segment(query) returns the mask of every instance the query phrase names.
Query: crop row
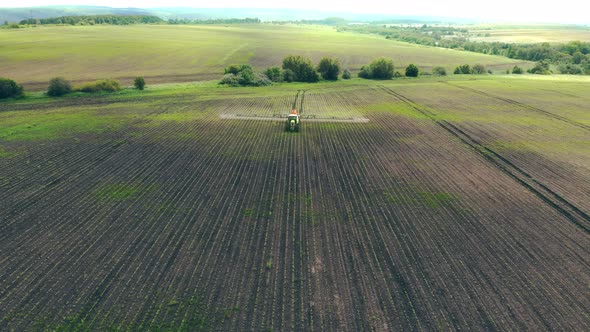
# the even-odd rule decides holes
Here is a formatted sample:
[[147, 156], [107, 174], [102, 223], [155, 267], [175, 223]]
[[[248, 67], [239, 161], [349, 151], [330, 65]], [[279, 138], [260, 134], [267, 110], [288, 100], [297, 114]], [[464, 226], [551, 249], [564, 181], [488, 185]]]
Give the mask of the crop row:
[[[31, 149], [34, 153], [5, 160], [0, 177], [23, 176], [2, 187], [0, 250], [0, 276], [0, 313], [11, 329], [23, 330], [69, 322], [93, 329], [116, 327], [132, 329], [303, 330], [417, 330], [446, 329], [582, 329], [590, 327], [580, 312], [588, 311], [588, 302], [579, 296], [588, 285], [588, 239], [571, 223], [451, 134], [426, 118], [398, 111], [404, 100], [375, 88], [345, 92], [305, 91], [302, 109], [325, 116], [369, 118], [369, 123], [303, 122], [300, 133], [285, 133], [282, 123], [218, 118], [222, 114], [271, 115], [279, 108], [287, 113], [297, 93], [273, 97], [196, 101], [189, 96], [149, 106], [124, 104], [139, 115], [121, 130], [87, 135], [78, 146], [66, 140]], [[33, 164], [21, 166], [28, 157]]]

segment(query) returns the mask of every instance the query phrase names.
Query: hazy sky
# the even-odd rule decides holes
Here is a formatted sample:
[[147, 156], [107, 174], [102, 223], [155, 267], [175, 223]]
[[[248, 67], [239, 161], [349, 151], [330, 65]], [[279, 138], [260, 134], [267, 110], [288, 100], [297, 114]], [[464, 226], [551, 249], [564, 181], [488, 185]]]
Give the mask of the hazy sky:
[[336, 9], [342, 12], [434, 16], [460, 17], [509, 21], [542, 22], [556, 22], [590, 24], [590, 0], [564, 0], [547, 2], [542, 0], [440, 0], [394, 1], [390, 0], [336, 1], [301, 0], [292, 1], [250, 0], [212, 0], [206, 1], [174, 0], [31, 0], [20, 0], [0, 5], [0, 7], [22, 7], [48, 5], [97, 5], [115, 7], [137, 7], [141, 8], [158, 7], [175, 7], [173, 6], [204, 8], [223, 8], [227, 7], [238, 8], [288, 8], [325, 10], [330, 9]]

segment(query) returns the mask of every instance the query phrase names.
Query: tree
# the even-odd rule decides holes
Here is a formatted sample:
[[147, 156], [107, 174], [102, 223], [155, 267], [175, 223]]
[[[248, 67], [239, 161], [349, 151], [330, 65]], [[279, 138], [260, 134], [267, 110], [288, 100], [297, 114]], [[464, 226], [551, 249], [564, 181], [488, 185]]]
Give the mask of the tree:
[[515, 65], [512, 70], [512, 74], [523, 74], [523, 69]]
[[293, 82], [295, 79], [295, 75], [293, 71], [289, 69], [284, 69], [282, 73], [282, 80], [285, 82]]
[[438, 67], [434, 67], [432, 71], [432, 74], [436, 76], [445, 76], [447, 75], [446, 70], [444, 67], [436, 66]]
[[405, 71], [405, 76], [410, 77], [417, 77], [419, 73], [419, 70], [417, 66], [413, 64], [409, 64]]
[[11, 97], [17, 98], [23, 96], [24, 92], [23, 87], [12, 80], [7, 78], [1, 78], [0, 76], [0, 98], [13, 98]]
[[315, 82], [319, 81], [319, 75], [316, 71], [310, 59], [297, 55], [289, 55], [283, 59], [282, 67], [285, 71], [287, 69], [292, 70], [294, 77], [293, 81], [302, 82]]
[[551, 72], [549, 69], [549, 65], [547, 62], [543, 61], [538, 61], [534, 67], [528, 70], [529, 73], [536, 74], [548, 75], [552, 73]]
[[365, 65], [367, 66], [362, 66], [359, 73], [358, 72], [358, 76], [362, 78], [369, 79], [373, 78], [372, 70], [370, 65]]
[[264, 73], [271, 81], [275, 82], [279, 82], [282, 80], [281, 69], [280, 67], [274, 66], [266, 69]]
[[346, 80], [351, 79], [352, 75], [349, 69], [346, 69], [343, 71], [342, 78]]
[[373, 79], [391, 79], [394, 75], [394, 68], [393, 61], [382, 57], [374, 60], [371, 64], [362, 67], [358, 75], [362, 78]]
[[72, 87], [70, 82], [66, 80], [62, 77], [57, 77], [50, 80], [47, 95], [55, 97], [64, 95], [69, 93], [72, 92]]
[[233, 64], [224, 69], [224, 74], [232, 74], [236, 75], [240, 72], [241, 68], [239, 65]]
[[479, 64], [475, 64], [472, 69], [472, 73], [475, 74], [479, 75], [484, 74], [486, 73], [486, 69], [484, 65]]
[[371, 66], [372, 75], [374, 79], [392, 79], [394, 72], [394, 65], [392, 59], [380, 58], [373, 61], [370, 66]]
[[340, 64], [338, 59], [333, 58], [329, 57], [325, 57], [320, 60], [317, 69], [318, 73], [319, 72], [323, 79], [328, 80], [333, 80], [333, 81], [337, 80], [340, 73]]
[[144, 90], [145, 86], [145, 81], [143, 77], [136, 77], [134, 81], [134, 85], [136, 89], [140, 90]]
[[585, 58], [584, 54], [578, 51], [573, 54], [572, 60], [573, 64], [580, 64]]

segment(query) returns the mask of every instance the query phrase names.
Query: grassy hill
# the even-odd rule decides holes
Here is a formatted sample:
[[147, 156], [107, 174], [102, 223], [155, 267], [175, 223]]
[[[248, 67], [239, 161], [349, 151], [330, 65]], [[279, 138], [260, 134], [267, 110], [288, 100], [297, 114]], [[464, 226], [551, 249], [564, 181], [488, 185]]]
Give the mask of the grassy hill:
[[302, 54], [317, 61], [323, 56], [337, 56], [345, 67], [355, 71], [376, 57], [383, 56], [393, 58], [396, 68], [401, 70], [411, 62], [426, 70], [433, 66], [443, 66], [450, 70], [462, 63], [474, 64], [480, 63], [495, 71], [503, 71], [523, 62], [495, 56], [427, 47], [385, 40], [381, 37], [340, 32], [328, 27], [262, 24], [243, 26], [170, 26], [166, 25], [148, 26], [83, 26], [41, 27], [29, 29], [0, 29], [0, 66], [3, 70], [3, 75], [23, 83], [28, 90], [44, 90], [49, 79], [56, 76], [63, 76], [75, 82], [81, 82], [106, 77], [121, 79], [126, 84], [130, 83], [132, 78], [139, 75], [145, 76], [148, 83], [190, 81], [216, 79], [220, 77], [225, 66], [234, 63], [249, 63], [260, 69], [273, 65], [280, 65], [283, 57], [289, 54]]

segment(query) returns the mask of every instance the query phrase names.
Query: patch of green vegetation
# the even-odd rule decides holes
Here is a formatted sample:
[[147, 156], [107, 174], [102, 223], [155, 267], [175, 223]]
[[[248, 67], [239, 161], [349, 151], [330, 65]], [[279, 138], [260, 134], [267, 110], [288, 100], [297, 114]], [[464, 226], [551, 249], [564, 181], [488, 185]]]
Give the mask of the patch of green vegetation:
[[441, 192], [434, 193], [428, 192], [417, 192], [417, 196], [422, 203], [432, 208], [436, 208], [446, 206], [455, 201], [455, 197], [449, 193]]
[[246, 217], [250, 217], [254, 216], [254, 210], [251, 208], [246, 208], [244, 211], [243, 216]]
[[110, 116], [98, 115], [96, 111], [86, 108], [83, 109], [78, 108], [74, 109], [30, 112], [19, 111], [5, 112], [0, 113], [0, 141], [18, 141], [49, 140], [66, 137], [76, 134], [91, 132], [101, 132], [105, 130], [110, 130], [118, 128], [123, 124], [122, 120], [125, 116]]
[[14, 155], [15, 154], [7, 151], [6, 150], [1, 144], [0, 147], [0, 157], [9, 157]]
[[112, 183], [104, 186], [95, 191], [94, 194], [97, 199], [101, 201], [113, 201], [118, 202], [132, 199], [138, 195], [141, 191], [141, 188], [139, 186], [126, 184], [122, 183]]

